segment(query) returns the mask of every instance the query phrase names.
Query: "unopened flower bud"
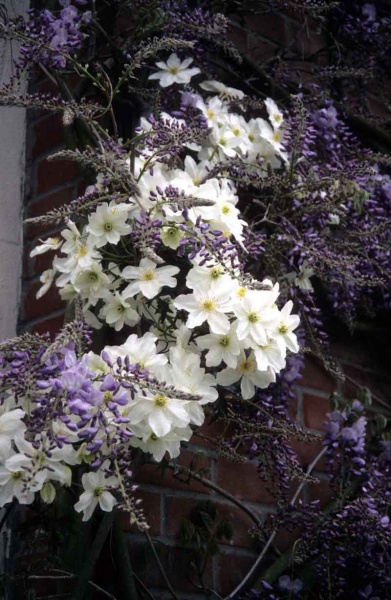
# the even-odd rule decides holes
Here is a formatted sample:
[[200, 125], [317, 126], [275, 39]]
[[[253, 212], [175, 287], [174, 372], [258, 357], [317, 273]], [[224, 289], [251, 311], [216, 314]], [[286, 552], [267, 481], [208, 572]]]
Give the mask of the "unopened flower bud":
[[54, 486], [51, 482], [46, 482], [40, 491], [40, 495], [44, 503], [50, 504], [54, 501], [56, 494], [56, 490]]

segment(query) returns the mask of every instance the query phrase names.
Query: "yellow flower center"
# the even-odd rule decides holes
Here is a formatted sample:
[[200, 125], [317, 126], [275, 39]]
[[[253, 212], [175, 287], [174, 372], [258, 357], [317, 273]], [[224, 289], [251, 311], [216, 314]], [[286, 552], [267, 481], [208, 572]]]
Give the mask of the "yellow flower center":
[[88, 252], [88, 246], [85, 244], [78, 249], [78, 250], [76, 254], [77, 258], [81, 258], [85, 256]]
[[211, 298], [207, 298], [201, 302], [201, 308], [206, 311], [209, 312], [213, 311], [214, 310], [216, 306], [216, 302], [212, 299]]
[[163, 394], [156, 394], [154, 398], [154, 404], [156, 407], [163, 408], [168, 404], [168, 397]]
[[285, 324], [281, 324], [279, 328], [279, 332], [282, 334], [284, 334], [288, 333], [289, 329], [287, 325]]
[[222, 213], [226, 215], [230, 213], [231, 211], [230, 207], [227, 205], [223, 205], [221, 209]]
[[278, 123], [282, 121], [282, 116], [278, 113], [277, 113], [273, 115], [274, 120]]
[[179, 67], [174, 67], [176, 66], [169, 68], [169, 72], [174, 75], [176, 75], [179, 71]]
[[210, 269], [210, 275], [212, 279], [218, 279], [221, 275], [221, 268], [219, 267], [214, 267]]
[[112, 223], [108, 222], [107, 221], [104, 225], [104, 230], [109, 232], [112, 231], [113, 227]]
[[102, 495], [105, 489], [104, 487], [100, 486], [96, 488], [95, 487], [93, 494], [94, 492], [94, 496], [99, 497]]
[[260, 319], [259, 314], [255, 312], [252, 312], [248, 313], [248, 321], [251, 323], [257, 323]]
[[243, 361], [241, 361], [239, 366], [240, 370], [243, 374], [247, 374], [255, 372], [255, 363], [253, 360], [247, 359]]
[[224, 347], [228, 347], [229, 345], [229, 337], [225, 336], [221, 338], [220, 337], [219, 344]]
[[155, 279], [155, 273], [153, 269], [149, 269], [142, 274], [142, 280], [147, 281], [151, 281]]
[[10, 478], [15, 481], [21, 479], [22, 477], [22, 472], [20, 471], [12, 473], [11, 472]]
[[241, 298], [243, 298], [246, 294], [246, 289], [243, 287], [239, 287], [237, 291], [236, 292], [237, 295]]

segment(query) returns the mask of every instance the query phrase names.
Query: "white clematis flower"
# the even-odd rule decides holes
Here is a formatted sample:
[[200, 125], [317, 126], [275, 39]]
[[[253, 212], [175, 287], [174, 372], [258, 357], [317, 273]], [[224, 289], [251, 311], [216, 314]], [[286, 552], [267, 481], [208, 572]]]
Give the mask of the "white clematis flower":
[[175, 53], [172, 53], [166, 62], [161, 61], [156, 63], [156, 65], [160, 70], [148, 76], [150, 80], [159, 80], [159, 85], [164, 88], [172, 85], [175, 83], [183, 85], [189, 83], [192, 77], [201, 72], [199, 68], [193, 67], [189, 69], [189, 65], [193, 62], [193, 58], [188, 58], [183, 61], [182, 62]]
[[234, 368], [236, 367], [241, 349], [241, 345], [237, 337], [236, 328], [236, 324], [234, 324], [226, 334], [220, 335], [210, 334], [196, 338], [196, 342], [200, 349], [208, 351], [205, 358], [207, 367], [220, 365], [223, 360], [228, 367]]
[[23, 435], [26, 429], [26, 426], [22, 420], [26, 413], [22, 409], [18, 408], [11, 410], [8, 403], [6, 403], [1, 407], [0, 426], [0, 461], [3, 462], [7, 459], [11, 449], [11, 443], [16, 435]]
[[118, 357], [124, 358], [128, 355], [130, 364], [139, 364], [141, 369], [146, 369], [153, 374], [163, 366], [167, 364], [168, 360], [164, 354], [158, 354], [156, 346], [157, 337], [149, 332], [140, 337], [135, 334], [131, 334], [122, 346], [107, 346], [103, 349], [114, 363]]
[[18, 457], [22, 456], [28, 466], [31, 468], [31, 461], [23, 455], [11, 453], [8, 458], [5, 465], [0, 465], [0, 508], [10, 502], [15, 497], [20, 504], [30, 505], [34, 500], [35, 492], [42, 488], [46, 475], [42, 472], [36, 474], [34, 486], [30, 481], [29, 489], [26, 488], [26, 482], [25, 478], [26, 474], [25, 467], [27, 465], [20, 466]]
[[191, 423], [198, 425], [202, 425], [204, 418], [203, 412], [199, 409], [202, 405], [213, 402], [217, 399], [218, 395], [216, 388], [216, 380], [213, 375], [206, 373], [204, 369], [200, 366], [201, 359], [199, 355], [188, 351], [179, 346], [175, 346], [170, 349], [170, 364], [171, 368], [166, 370], [166, 375], [165, 380], [173, 385], [179, 390], [202, 397], [200, 401], [187, 401], [187, 409], [191, 414]]
[[293, 332], [298, 326], [300, 322], [300, 319], [298, 315], [290, 315], [293, 305], [292, 301], [288, 301], [280, 312], [280, 318], [278, 326], [273, 332], [273, 338], [279, 348], [281, 353], [286, 353], [287, 347], [291, 352], [296, 353], [299, 351], [299, 347], [296, 336]]
[[131, 301], [127, 302], [119, 292], [115, 292], [115, 294], [107, 298], [104, 307], [100, 310], [99, 317], [103, 319], [117, 331], [119, 331], [126, 325], [132, 326], [138, 323], [140, 319], [140, 316], [132, 306]]
[[129, 205], [112, 203], [103, 203], [97, 207], [96, 211], [89, 216], [88, 223], [86, 228], [87, 232], [93, 236], [93, 240], [95, 247], [100, 248], [108, 243], [116, 245], [120, 240], [121, 236], [128, 235], [131, 231], [131, 226], [126, 223], [129, 211]]
[[164, 436], [158, 437], [151, 429], [139, 428], [137, 425], [132, 427], [134, 435], [129, 441], [131, 446], [141, 448], [142, 452], [150, 453], [153, 457], [155, 461], [160, 462], [163, 458], [167, 451], [171, 458], [177, 458], [180, 453], [181, 441], [189, 441], [193, 433], [192, 429], [190, 427], [180, 428], [174, 428]]
[[267, 98], [265, 101], [266, 108], [268, 113], [269, 119], [272, 125], [275, 130], [280, 128], [283, 122], [283, 113], [279, 109], [277, 105], [271, 98]]
[[56, 268], [51, 268], [46, 270], [41, 274], [40, 278], [40, 282], [43, 284], [39, 289], [36, 294], [36, 298], [38, 299], [42, 297], [50, 288], [54, 280], [54, 278], [56, 274]]
[[238, 320], [237, 333], [239, 340], [246, 340], [251, 343], [252, 341], [259, 345], [266, 345], [268, 340], [268, 334], [275, 326], [278, 322], [279, 318], [279, 313], [278, 309], [273, 307], [279, 292], [278, 284], [276, 284], [272, 290], [250, 291], [245, 295], [241, 301], [234, 304], [233, 311]]
[[167, 286], [173, 288], [177, 286], [177, 281], [173, 276], [180, 272], [178, 267], [169, 266], [157, 267], [156, 263], [147, 258], [141, 259], [139, 267], [126, 267], [122, 272], [122, 277], [126, 280], [135, 280], [124, 289], [122, 296], [125, 299], [132, 297], [141, 292], [146, 298], [151, 299], [155, 297], [161, 291], [162, 287]]
[[186, 402], [168, 396], [163, 393], [158, 393], [154, 394], [145, 390], [143, 394], [138, 395], [131, 405], [129, 412], [130, 423], [137, 425], [145, 421], [154, 434], [158, 437], [162, 437], [168, 434], [175, 427], [183, 428], [188, 426], [190, 422], [190, 416], [186, 409]]
[[259, 371], [267, 371], [270, 366], [275, 372], [280, 372], [281, 369], [285, 367], [285, 361], [286, 349], [279, 346], [274, 339], [268, 341], [266, 344], [261, 346], [257, 345], [252, 346]]
[[208, 80], [200, 83], [200, 87], [206, 91], [215, 92], [225, 98], [229, 99], [233, 98], [242, 99], [245, 95], [243, 91], [230, 87], [229, 87], [222, 83], [214, 80]]
[[213, 292], [218, 291], [221, 287], [225, 288], [234, 287], [234, 283], [229, 275], [223, 265], [216, 262], [211, 265], [206, 265], [200, 266], [196, 263], [189, 272], [186, 279], [186, 285], [191, 289], [199, 289], [201, 288], [207, 291], [209, 290]]
[[59, 249], [64, 242], [58, 237], [50, 237], [45, 240], [40, 240], [41, 244], [33, 249], [30, 253], [30, 257], [32, 257], [51, 251]]
[[75, 290], [81, 294], [83, 298], [87, 298], [92, 304], [96, 304], [97, 300], [106, 297], [110, 294], [110, 287], [111, 281], [108, 275], [104, 272], [101, 264], [97, 262], [93, 262], [88, 268], [76, 271], [71, 278]]
[[275, 382], [275, 374], [273, 370], [269, 368], [266, 372], [262, 372], [258, 370], [257, 363], [253, 353], [251, 352], [248, 356], [243, 352], [241, 352], [236, 369], [228, 368], [217, 374], [217, 383], [224, 386], [229, 386], [241, 379], [241, 392], [244, 399], [249, 399], [254, 396], [256, 387], [263, 389], [268, 387], [270, 383]]
[[89, 521], [98, 504], [103, 512], [111, 512], [117, 502], [114, 496], [107, 489], [119, 486], [117, 478], [112, 476], [107, 478], [102, 470], [95, 472], [85, 473], [82, 477], [82, 483], [85, 491], [81, 495], [78, 502], [74, 506], [76, 512], [83, 512], [83, 521]]
[[179, 296], [174, 300], [174, 304], [177, 308], [186, 310], [189, 314], [186, 324], [188, 328], [192, 329], [203, 324], [206, 320], [211, 331], [216, 334], [227, 334], [230, 328], [230, 322], [226, 313], [232, 312], [232, 305], [231, 296], [232, 286], [227, 286], [213, 291], [201, 289], [195, 289], [192, 294]]

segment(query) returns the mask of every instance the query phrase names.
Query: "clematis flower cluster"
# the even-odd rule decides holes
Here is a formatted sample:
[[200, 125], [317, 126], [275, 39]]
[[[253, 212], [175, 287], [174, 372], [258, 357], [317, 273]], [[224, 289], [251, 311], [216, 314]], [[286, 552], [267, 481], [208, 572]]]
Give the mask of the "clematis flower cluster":
[[[199, 93], [186, 91], [179, 95], [181, 106], [175, 114], [140, 120], [135, 154], [128, 155], [122, 150], [115, 158], [135, 182], [134, 193], [128, 197], [112, 193], [110, 178], [103, 172], [85, 196], [106, 195], [107, 201], [93, 202], [84, 220], [69, 219], [58, 237], [41, 240], [31, 255], [53, 252], [52, 267], [41, 276], [40, 298], [54, 281], [62, 298], [78, 306], [81, 319], [96, 328], [107, 326], [126, 333], [123, 344], [105, 346], [100, 354], [80, 350], [74, 341], [60, 339], [36, 354], [18, 350], [6, 354], [1, 365], [1, 377], [7, 394], [0, 436], [0, 506], [15, 498], [22, 503], [31, 503], [38, 492], [45, 502], [53, 501], [58, 485], [69, 486], [78, 464], [83, 467], [82, 493], [74, 508], [88, 521], [97, 506], [110, 512], [119, 500], [130, 465], [125, 462], [137, 448], [160, 462], [166, 453], [176, 459], [183, 443], [189, 441], [195, 429], [205, 423], [205, 406], [217, 402], [220, 388], [227, 388], [244, 402], [254, 397], [258, 389], [266, 389], [286, 365], [287, 354], [299, 352], [295, 331], [300, 321], [290, 300], [279, 308], [279, 284], [267, 279], [259, 282], [247, 273], [239, 256], [246, 252], [244, 232], [247, 224], [240, 214], [235, 183], [218, 168], [234, 159], [251, 165], [261, 173], [288, 160], [283, 148], [283, 115], [271, 98], [264, 103], [269, 122], [259, 117], [246, 120], [244, 114], [232, 112], [232, 99], [243, 100], [243, 93], [213, 81], [203, 81]], [[164, 87], [186, 83], [200, 71], [172, 54], [166, 62], [157, 62], [158, 72], [149, 77]], [[31, 368], [39, 371], [32, 390], [20, 389], [20, 375]], [[198, 122], [198, 132], [195, 136], [193, 124]]]

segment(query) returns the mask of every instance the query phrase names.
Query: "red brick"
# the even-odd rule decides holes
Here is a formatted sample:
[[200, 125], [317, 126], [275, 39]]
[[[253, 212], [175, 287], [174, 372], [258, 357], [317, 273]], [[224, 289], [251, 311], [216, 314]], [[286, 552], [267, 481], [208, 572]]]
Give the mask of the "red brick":
[[[187, 476], [181, 473], [179, 480], [175, 477], [171, 469], [165, 469], [163, 473], [158, 465], [148, 464], [142, 466], [137, 475], [137, 481], [141, 483], [155, 484], [162, 487], [180, 489], [188, 491], [197, 491], [205, 494], [209, 494], [210, 490], [200, 482], [191, 477], [187, 483]], [[177, 464], [190, 468], [191, 461], [195, 460], [195, 469], [197, 471], [204, 468], [210, 468], [211, 462], [209, 458], [204, 455], [195, 457], [194, 453], [187, 451], [182, 451]], [[204, 477], [210, 478], [207, 473]]]
[[[176, 592], [185, 592], [189, 593], [198, 591], [194, 584], [199, 584], [196, 574], [191, 565], [193, 554], [191, 550], [185, 548], [166, 546], [161, 542], [155, 542], [155, 547], [167, 576]], [[136, 541], [131, 540], [129, 544], [129, 550], [131, 563], [135, 573], [146, 586], [150, 589], [168, 590], [166, 586], [151, 550], [147, 542]], [[213, 587], [211, 567], [211, 562], [210, 560], [205, 572], [204, 583], [207, 587]]]
[[318, 397], [318, 396], [307, 394], [303, 394], [303, 405], [304, 425], [312, 429], [323, 430], [324, 428], [324, 423], [330, 410], [330, 401], [327, 399]]
[[299, 539], [300, 535], [300, 531], [296, 529], [294, 530], [289, 530], [285, 528], [280, 528], [274, 540], [274, 545], [280, 552], [284, 552], [290, 548], [291, 548], [294, 543]]
[[236, 25], [231, 25], [229, 29], [228, 38], [231, 43], [233, 43], [237, 50], [241, 52], [245, 52], [247, 47], [247, 32], [238, 26]]
[[79, 174], [77, 166], [74, 162], [66, 160], [50, 161], [43, 159], [38, 163], [38, 174], [37, 189], [38, 193], [45, 193], [59, 186], [69, 182], [76, 178]]
[[50, 313], [58, 310], [64, 308], [64, 301], [60, 298], [57, 287], [53, 287], [41, 298], [37, 300], [36, 298], [36, 294], [38, 290], [42, 285], [39, 281], [30, 285], [24, 299], [23, 307], [24, 307], [22, 318], [25, 320], [31, 319], [50, 314]]
[[219, 459], [217, 466], [217, 481], [218, 485], [239, 499], [244, 499], [248, 501], [263, 503], [273, 503], [274, 499], [267, 491], [264, 483], [259, 476], [256, 465], [248, 462], [238, 463], [230, 462], [224, 459]]
[[254, 558], [250, 556], [239, 556], [233, 552], [229, 553], [224, 552], [218, 557], [219, 589], [219, 594], [226, 596], [233, 591], [253, 565], [256, 559], [256, 554]]
[[36, 333], [43, 334], [49, 332], [53, 336], [60, 331], [63, 326], [64, 322], [65, 312], [60, 315], [54, 317], [50, 317], [50, 316], [46, 319], [34, 324], [31, 328], [31, 332]]
[[52, 114], [41, 120], [34, 126], [35, 136], [35, 143], [33, 149], [33, 154], [36, 158], [39, 154], [46, 153], [64, 143], [64, 133], [62, 120], [62, 116], [59, 114]]
[[278, 46], [270, 42], [267, 42], [261, 39], [257, 36], [250, 33], [249, 32], [247, 40], [247, 51], [246, 53], [249, 58], [262, 66], [262, 64], [266, 62], [271, 58], [275, 56]]
[[[290, 441], [290, 443], [293, 449], [297, 454], [299, 461], [304, 469], [305, 470], [313, 461], [323, 449], [322, 441], [321, 439], [314, 441], [309, 442], [307, 441], [300, 441], [295, 439]], [[320, 471], [324, 469], [325, 465], [325, 458], [324, 456], [316, 463], [316, 470]]]
[[390, 113], [383, 102], [379, 98], [369, 97], [367, 99], [369, 111], [370, 113], [370, 117], [382, 117], [389, 118]]
[[246, 26], [252, 31], [268, 39], [273, 40], [281, 44], [285, 42], [287, 34], [286, 24], [284, 18], [280, 15], [273, 13], [274, 14], [251, 15], [245, 18]]
[[346, 376], [344, 387], [344, 392], [347, 397], [352, 399], [356, 398], [361, 387], [367, 387], [377, 396], [387, 402], [391, 393], [391, 378], [363, 371], [361, 369], [349, 366], [344, 366], [344, 372]]
[[39, 93], [44, 94], [49, 94], [55, 96], [59, 95], [59, 89], [57, 85], [51, 80], [46, 78], [43, 79], [39, 82], [37, 88], [38, 86]]
[[336, 391], [338, 386], [336, 381], [318, 362], [317, 364], [313, 358], [309, 358], [306, 360], [305, 367], [300, 384], [301, 385], [321, 390], [332, 393]]
[[206, 423], [200, 428], [199, 432], [196, 432], [192, 439], [192, 443], [198, 446], [206, 447], [210, 449], [218, 439], [222, 436], [226, 435], [232, 430], [232, 426], [227, 424], [224, 420], [219, 420], [212, 423]]
[[290, 60], [284, 63], [284, 66], [288, 75], [287, 75], [291, 83], [299, 83], [308, 89], [311, 89], [310, 86], [314, 81], [314, 71], [315, 67], [311, 61]]
[[[71, 202], [73, 198], [73, 188], [70, 186], [48, 195], [38, 201], [33, 202], [29, 204], [26, 214], [26, 218], [33, 218], [44, 215], [51, 210], [55, 208], [58, 208]], [[26, 237], [29, 241], [37, 236], [45, 237], [45, 234], [48, 230], [48, 225], [26, 224]]]
[[[160, 527], [161, 514], [160, 503], [161, 498], [160, 494], [140, 489], [136, 489], [135, 496], [136, 500], [142, 499], [142, 502], [138, 506], [143, 510], [146, 520], [146, 521], [150, 528], [148, 531], [150, 535], [157, 535], [161, 534]], [[134, 525], [130, 525], [129, 518], [129, 514], [125, 512], [120, 512], [120, 520], [123, 531], [138, 533], [138, 528]]]
[[307, 27], [302, 25], [296, 26], [292, 24], [292, 29], [291, 34], [295, 39], [294, 49], [304, 58], [323, 50], [327, 53], [327, 44], [324, 35], [316, 31], [307, 29]]
[[295, 422], [297, 421], [298, 413], [298, 401], [296, 397], [294, 398], [289, 400], [288, 409], [288, 413], [290, 418]]
[[355, 343], [344, 340], [343, 342], [334, 341], [330, 343], [331, 348], [331, 352], [334, 357], [341, 359], [342, 363], [350, 363], [360, 367], [369, 368], [378, 368], [379, 362], [382, 358], [377, 349], [367, 344]]

